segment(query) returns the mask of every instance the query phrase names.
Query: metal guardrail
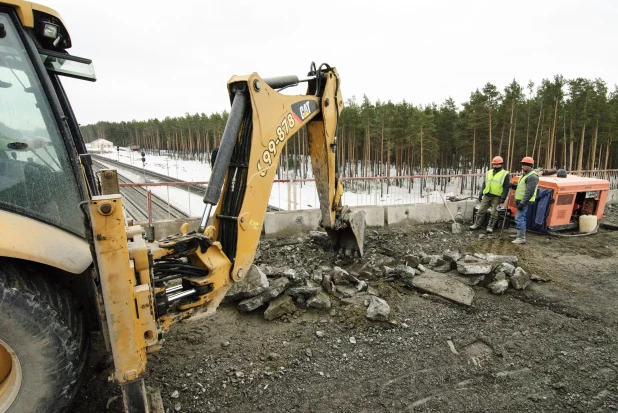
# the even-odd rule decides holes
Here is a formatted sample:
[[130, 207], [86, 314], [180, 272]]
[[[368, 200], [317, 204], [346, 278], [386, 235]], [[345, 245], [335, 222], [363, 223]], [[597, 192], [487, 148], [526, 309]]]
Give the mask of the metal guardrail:
[[[478, 196], [483, 180], [484, 174], [445, 174], [443, 175], [422, 175], [375, 177], [345, 177], [340, 179], [344, 182], [345, 191], [342, 202], [350, 206], [378, 206], [441, 202], [440, 192], [452, 199], [460, 200]], [[284, 210], [297, 210], [318, 208], [319, 202], [315, 185], [315, 179], [275, 179], [268, 204]], [[610, 170], [590, 170], [569, 172], [576, 175], [604, 179], [610, 181], [610, 189], [618, 189], [618, 169]], [[179, 186], [187, 188], [188, 182], [153, 182], [149, 183], [128, 183], [120, 184], [121, 187], [174, 187]], [[199, 217], [203, 211], [188, 207], [190, 216]], [[190, 182], [195, 185], [207, 185], [208, 181]], [[203, 194], [191, 193], [189, 188], [189, 197], [193, 196], [201, 198]]]

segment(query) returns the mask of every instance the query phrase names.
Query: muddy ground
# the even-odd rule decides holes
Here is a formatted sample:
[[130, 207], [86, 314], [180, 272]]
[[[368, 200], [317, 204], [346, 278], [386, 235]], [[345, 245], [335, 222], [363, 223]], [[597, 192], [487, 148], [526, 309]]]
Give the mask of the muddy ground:
[[[160, 389], [166, 409], [171, 412], [456, 412], [618, 412], [618, 232], [601, 229], [595, 236], [564, 238], [530, 234], [526, 245], [513, 246], [507, 236], [515, 231], [507, 229], [501, 238], [479, 239], [479, 232], [452, 235], [450, 224], [368, 230], [364, 263], [342, 262], [303, 235], [303, 243], [295, 244], [297, 238], [263, 240], [257, 264], [312, 269], [337, 263], [350, 270], [382, 265], [396, 266], [408, 253], [440, 253], [447, 249], [468, 253], [488, 253], [518, 255], [520, 267], [546, 281], [536, 281], [525, 290], [508, 289], [504, 295], [493, 295], [483, 287], [474, 287], [475, 299], [470, 308], [410, 289], [395, 279], [361, 272], [365, 280], [391, 305], [390, 323], [366, 320], [363, 300], [332, 298], [332, 309], [321, 311], [300, 309], [292, 316], [269, 322], [262, 317], [264, 307], [246, 315], [238, 312], [233, 304], [222, 305], [213, 319], [177, 324], [166, 336], [162, 351], [149, 356], [147, 384]], [[100, 341], [95, 340], [85, 377], [72, 412], [121, 412], [119, 390], [106, 380], [108, 373]], [[607, 209], [605, 221], [618, 223], [618, 206]]]

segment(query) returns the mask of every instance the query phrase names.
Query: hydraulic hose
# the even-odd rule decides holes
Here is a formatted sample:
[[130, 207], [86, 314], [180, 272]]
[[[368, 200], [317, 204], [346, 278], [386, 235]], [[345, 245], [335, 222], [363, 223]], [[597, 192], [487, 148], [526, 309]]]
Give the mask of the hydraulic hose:
[[226, 124], [207, 189], [203, 200], [207, 205], [200, 223], [199, 231], [201, 234], [205, 230], [212, 206], [217, 204], [220, 198], [225, 178], [233, 152], [241, 125], [248, 100], [246, 92], [246, 84], [240, 83], [233, 86], [234, 90], [234, 97], [228, 120]]
[[549, 231], [549, 234], [553, 236], [564, 237], [581, 237], [596, 234], [600, 225], [598, 222], [594, 230], [590, 232], [586, 233], [574, 234], [561, 234], [553, 231]]

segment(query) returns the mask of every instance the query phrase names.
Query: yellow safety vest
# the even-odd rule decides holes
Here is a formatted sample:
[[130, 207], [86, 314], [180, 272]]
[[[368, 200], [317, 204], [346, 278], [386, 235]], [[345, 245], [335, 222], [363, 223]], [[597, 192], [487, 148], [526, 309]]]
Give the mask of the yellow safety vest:
[[[524, 175], [519, 179], [515, 194], [515, 200], [522, 200], [525, 194], [526, 190], [526, 183], [527, 177], [528, 177], [532, 174], [538, 175], [535, 171], [531, 170], [530, 172]], [[529, 202], [534, 202], [535, 200], [538, 187], [538, 183], [537, 182], [537, 186], [534, 191], [532, 196], [529, 200]]]
[[506, 175], [508, 174], [506, 170], [503, 169], [497, 173], [493, 174], [493, 168], [487, 171], [485, 179], [485, 186], [483, 191], [483, 195], [489, 193], [496, 196], [503, 196], [503, 186]]

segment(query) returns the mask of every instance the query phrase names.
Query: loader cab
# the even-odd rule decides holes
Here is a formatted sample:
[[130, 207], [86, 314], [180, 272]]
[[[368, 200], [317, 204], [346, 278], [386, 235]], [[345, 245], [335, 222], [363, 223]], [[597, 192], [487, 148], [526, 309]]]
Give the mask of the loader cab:
[[92, 260], [80, 203], [89, 199], [89, 195], [97, 195], [95, 181], [77, 123], [60, 80], [61, 75], [94, 81], [95, 77], [90, 60], [70, 56], [65, 50], [72, 45], [67, 30], [56, 12], [43, 6], [21, 0], [0, 0], [0, 298], [0, 412], [64, 411], [76, 390], [75, 377], [79, 376], [85, 357], [88, 342], [86, 330], [96, 328], [95, 310], [91, 298], [93, 289]]
[[51, 9], [18, 0], [0, 0], [0, 212], [5, 211], [45, 223], [81, 237], [85, 235], [84, 221], [78, 207], [79, 203], [88, 199], [89, 192], [96, 195], [96, 184], [90, 168], [81, 169], [79, 155], [87, 153], [80, 135], [80, 131], [61, 83], [60, 76], [67, 76], [92, 81], [97, 80], [90, 60], [69, 55], [65, 49], [71, 46], [70, 37], [60, 18]]

